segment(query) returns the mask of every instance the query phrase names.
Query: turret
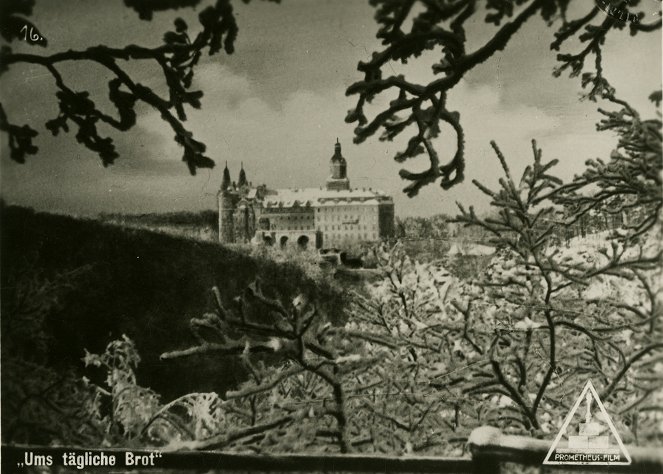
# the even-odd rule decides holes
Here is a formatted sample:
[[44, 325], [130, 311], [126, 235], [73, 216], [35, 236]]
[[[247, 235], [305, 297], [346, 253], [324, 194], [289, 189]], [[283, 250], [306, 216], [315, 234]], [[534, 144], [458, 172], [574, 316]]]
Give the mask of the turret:
[[341, 152], [341, 146], [337, 137], [337, 140], [334, 149], [334, 155], [331, 157], [330, 164], [331, 177], [327, 180], [326, 186], [328, 190], [350, 190], [350, 184], [347, 175], [347, 163]]
[[219, 212], [219, 242], [224, 243], [232, 243], [235, 241], [234, 228], [234, 219], [236, 195], [231, 184], [230, 173], [226, 164], [224, 169], [221, 187], [218, 194]]
[[223, 172], [223, 176], [220, 190], [223, 191], [227, 190], [231, 183], [230, 173], [228, 169], [227, 162], [226, 160], [226, 164]]
[[222, 243], [234, 243], [235, 239], [234, 228], [234, 194], [227, 190], [219, 194], [219, 241]]
[[331, 176], [332, 179], [343, 179], [347, 178], [347, 164], [345, 159], [341, 153], [341, 146], [337, 137], [337, 141], [334, 148], [334, 154], [330, 160]]
[[236, 242], [241, 243], [248, 242], [250, 238], [249, 233], [249, 207], [248, 203], [245, 199], [241, 199], [238, 204], [236, 212], [235, 233], [235, 238]]
[[248, 186], [248, 182], [245, 171], [243, 167], [243, 163], [242, 161], [241, 168], [239, 175], [238, 186], [240, 189], [245, 186]]

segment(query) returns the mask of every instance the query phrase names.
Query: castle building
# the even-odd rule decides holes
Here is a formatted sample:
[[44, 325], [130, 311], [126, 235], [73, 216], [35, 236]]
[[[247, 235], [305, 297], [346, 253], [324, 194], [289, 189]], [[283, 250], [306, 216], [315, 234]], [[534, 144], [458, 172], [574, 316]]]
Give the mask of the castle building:
[[232, 182], [227, 165], [224, 170], [221, 188], [218, 195], [219, 203], [219, 240], [223, 243], [264, 243], [270, 245], [296, 245], [307, 248], [342, 248], [355, 243], [377, 241], [394, 235], [394, 203], [391, 197], [382, 192], [371, 189], [351, 189], [347, 171], [347, 163], [341, 152], [341, 146], [337, 139], [330, 162], [330, 175], [323, 187], [296, 189], [271, 189], [264, 185], [253, 187], [248, 180], [242, 164], [238, 183]]

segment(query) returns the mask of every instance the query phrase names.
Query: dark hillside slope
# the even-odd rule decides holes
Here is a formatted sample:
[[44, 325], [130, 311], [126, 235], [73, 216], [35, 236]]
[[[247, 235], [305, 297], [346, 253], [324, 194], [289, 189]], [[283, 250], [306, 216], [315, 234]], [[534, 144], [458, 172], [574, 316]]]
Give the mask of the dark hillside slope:
[[242, 372], [235, 360], [188, 359], [184, 361], [159, 361], [159, 354], [165, 351], [185, 347], [193, 342], [188, 330], [188, 320], [211, 309], [210, 288], [217, 284], [228, 302], [258, 275], [266, 292], [276, 291], [286, 299], [301, 290], [329, 308], [340, 308], [340, 297], [331, 287], [310, 281], [295, 265], [280, 265], [264, 260], [258, 260], [216, 244], [192, 241], [138, 229], [127, 229], [97, 222], [41, 213], [19, 207], [4, 207], [1, 216], [2, 245], [1, 264], [3, 315], [10, 310], [4, 303], [16, 297], [13, 282], [18, 274], [29, 272], [49, 280], [77, 268], [86, 267], [71, 287], [60, 296], [57, 306], [49, 312], [44, 325], [48, 339], [45, 364], [62, 369], [73, 366], [82, 371], [81, 359], [85, 348], [92, 352], [102, 352], [108, 342], [125, 334], [135, 340], [142, 359], [138, 374], [140, 384], [154, 389], [168, 399], [187, 392], [215, 390], [221, 392], [242, 378]]

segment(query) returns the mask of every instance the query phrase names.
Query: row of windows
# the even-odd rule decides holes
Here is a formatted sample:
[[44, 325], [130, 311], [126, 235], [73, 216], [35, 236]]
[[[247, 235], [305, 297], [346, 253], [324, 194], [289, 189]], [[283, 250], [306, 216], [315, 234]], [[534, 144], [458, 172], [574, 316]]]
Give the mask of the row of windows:
[[293, 212], [289, 210], [280, 212], [274, 212], [270, 209], [261, 211], [261, 215], [265, 217], [278, 217], [301, 216], [314, 216], [314, 212], [312, 210], [308, 210], [297, 212]]
[[313, 230], [315, 226], [311, 225], [301, 225], [297, 226], [283, 225], [278, 225], [274, 223], [273, 222], [270, 226], [271, 231], [272, 230]]
[[338, 215], [324, 216], [319, 219], [321, 221], [339, 221], [341, 220], [346, 221], [351, 219], [358, 220], [370, 220], [377, 221], [377, 216], [373, 216], [373, 217], [369, 219], [364, 216], [355, 215], [355, 216], [346, 214], [342, 216]]
[[281, 228], [294, 228], [292, 229], [303, 227], [309, 227], [313, 228], [314, 224], [313, 220], [296, 221], [290, 220], [282, 220], [272, 219], [268, 222], [270, 222], [270, 227], [274, 228], [274, 226]]
[[[336, 225], [325, 225], [323, 226], [318, 226], [315, 230], [322, 231], [345, 231], [344, 234], [351, 235], [349, 234], [370, 230], [377, 231], [379, 226], [375, 225], [370, 226], [364, 225], [359, 225], [355, 227]], [[270, 223], [270, 230], [312, 230], [316, 227], [312, 225], [280, 225], [276, 223]]]
[[342, 207], [338, 207], [318, 208], [317, 211], [319, 213], [323, 212], [327, 214], [334, 213], [346, 212], [369, 213], [375, 212], [375, 207], [371, 206], [372, 207], [366, 206], [344, 206]]
[[328, 245], [335, 242], [340, 242], [350, 240], [366, 240], [370, 239], [373, 240], [377, 240], [377, 233], [373, 233], [353, 234], [350, 235], [346, 234], [338, 234], [330, 233], [325, 236], [325, 241]]
[[292, 216], [262, 216], [274, 220], [313, 220], [315, 216], [311, 215], [296, 215]]
[[325, 231], [332, 230], [337, 230], [356, 231], [363, 230], [369, 230], [369, 226], [373, 231], [377, 230], [377, 225], [370, 226], [364, 225], [363, 226], [359, 225], [356, 228], [347, 226], [335, 225], [327, 226], [329, 225], [323, 225], [325, 226], [319, 226], [317, 230], [322, 230], [323, 227]]

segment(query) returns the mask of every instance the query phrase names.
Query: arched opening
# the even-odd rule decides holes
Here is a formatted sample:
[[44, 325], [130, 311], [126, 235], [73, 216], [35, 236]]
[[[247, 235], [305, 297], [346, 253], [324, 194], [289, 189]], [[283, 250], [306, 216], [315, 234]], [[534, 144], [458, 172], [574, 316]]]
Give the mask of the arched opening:
[[303, 235], [298, 238], [297, 243], [300, 249], [302, 250], [306, 250], [309, 242], [309, 237], [305, 235]]
[[263, 243], [267, 246], [271, 246], [275, 243], [274, 242], [273, 238], [269, 235], [264, 235], [263, 238]]
[[287, 245], [288, 237], [286, 236], [282, 236], [280, 239], [280, 245], [282, 248], [286, 246]]

